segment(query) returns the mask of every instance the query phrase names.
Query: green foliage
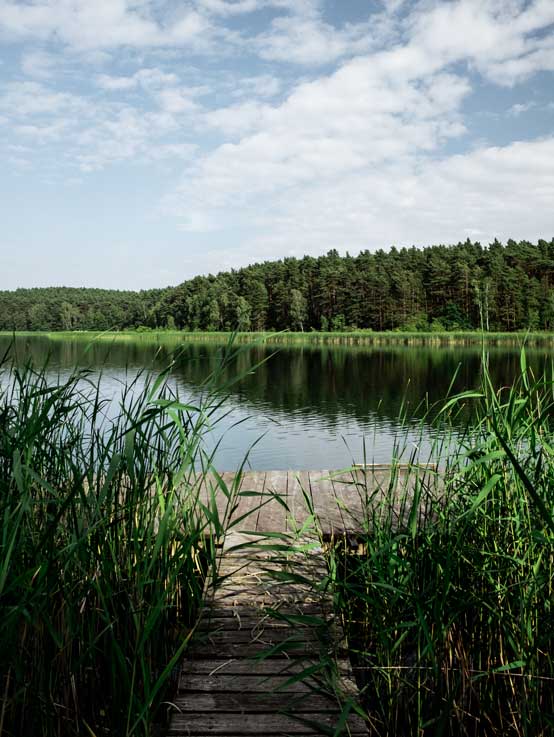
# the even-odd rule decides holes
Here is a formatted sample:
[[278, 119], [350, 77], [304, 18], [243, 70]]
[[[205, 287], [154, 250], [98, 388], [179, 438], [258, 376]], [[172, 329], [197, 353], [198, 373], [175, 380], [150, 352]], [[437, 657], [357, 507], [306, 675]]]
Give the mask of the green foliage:
[[291, 329], [296, 330], [300, 329], [303, 333], [304, 325], [308, 315], [307, 306], [307, 302], [300, 290], [296, 289], [291, 290], [290, 311], [289, 310], [290, 317], [290, 325]]
[[554, 330], [554, 241], [492, 243], [487, 247], [468, 241], [451, 246], [438, 245], [423, 249], [407, 248], [340, 256], [335, 249], [320, 257], [290, 258], [192, 279], [172, 288], [139, 292], [57, 288], [0, 292], [0, 330], [126, 330], [140, 326], [197, 331], [258, 331], [313, 328], [323, 331], [342, 331], [354, 326], [375, 331], [404, 330], [425, 330], [438, 321], [447, 330], [483, 329], [487, 331]]
[[[27, 366], [21, 368], [1, 366], [0, 407], [0, 732], [3, 736], [66, 737], [89, 734], [98, 737], [152, 735], [152, 721], [163, 722], [165, 696], [175, 680], [178, 662], [195, 625], [206, 566], [214, 565], [215, 553], [209, 540], [221, 535], [226, 521], [217, 516], [214, 494], [223, 492], [231, 504], [233, 492], [218, 479], [211, 481], [211, 457], [203, 449], [203, 436], [214, 424], [213, 412], [222, 404], [217, 389], [206, 384], [205, 400], [198, 407], [184, 405], [167, 381], [168, 371], [147, 380], [144, 391], [138, 391], [136, 380], [124, 388], [117, 417], [108, 423], [100, 386], [92, 386], [85, 370], [50, 384], [46, 372]], [[200, 496], [203, 481], [209, 495]], [[208, 517], [204, 512], [206, 503], [213, 509]]]
[[71, 330], [118, 330], [134, 328], [144, 324], [154, 327], [151, 315], [154, 306], [162, 297], [164, 290], [155, 290], [138, 292], [77, 288], [45, 288], [43, 289], [20, 289], [10, 292], [0, 292], [0, 330], [30, 330], [34, 331]]
[[413, 469], [407, 478], [394, 477], [388, 490], [375, 492], [370, 480], [352, 476], [358, 485], [364, 511], [357, 555], [334, 548], [331, 563], [337, 601], [360, 676], [365, 706], [374, 735], [436, 735], [474, 737], [548, 737], [554, 730], [554, 621], [552, 609], [554, 590], [554, 450], [552, 446], [554, 405], [552, 378], [534, 379], [521, 353], [521, 375], [514, 387], [495, 390], [485, 368], [482, 391], [465, 393], [446, 402], [439, 417], [446, 421], [469, 402], [476, 404], [477, 419], [461, 440], [455, 436], [438, 473]]
[[436, 333], [444, 333], [445, 331], [445, 327], [442, 321], [437, 318], [436, 318], [431, 321], [431, 323], [429, 327], [430, 331]]
[[429, 331], [429, 323], [427, 314], [424, 312], [418, 312], [407, 318], [407, 320], [397, 329], [403, 332]]

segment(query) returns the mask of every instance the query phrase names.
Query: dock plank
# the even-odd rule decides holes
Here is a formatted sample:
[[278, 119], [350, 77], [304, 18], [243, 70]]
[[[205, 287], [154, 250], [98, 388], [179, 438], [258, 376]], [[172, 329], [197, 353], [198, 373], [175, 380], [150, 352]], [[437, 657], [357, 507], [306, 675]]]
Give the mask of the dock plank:
[[196, 694], [200, 692], [250, 693], [261, 693], [265, 694], [269, 692], [279, 694], [281, 699], [289, 694], [308, 693], [321, 690], [321, 685], [314, 679], [307, 679], [288, 685], [292, 674], [284, 675], [265, 675], [261, 674], [237, 675], [222, 675], [218, 673], [212, 676], [185, 672], [181, 676], [179, 684], [179, 691], [185, 693], [190, 692]]
[[[233, 529], [260, 534], [274, 533], [293, 534], [310, 520], [310, 509], [303, 494], [308, 493], [320, 529], [327, 536], [344, 532], [354, 533], [367, 527], [371, 520], [364, 519], [363, 511], [367, 499], [369, 511], [378, 511], [382, 500], [393, 501], [398, 520], [404, 519], [403, 501], [412, 497], [415, 484], [436, 485], [438, 472], [434, 466], [411, 467], [406, 465], [387, 466], [382, 464], [363, 467], [359, 466], [344, 472], [316, 471], [245, 471], [239, 476], [240, 488], [234, 497], [234, 508], [231, 520]], [[213, 506], [215, 500], [221, 520], [226, 512], [228, 501], [214, 474], [208, 474], [199, 484], [199, 496], [203, 503]], [[226, 472], [221, 476], [228, 488], [233, 488], [234, 473]], [[288, 509], [269, 494], [272, 490], [280, 494]]]
[[293, 532], [301, 528], [306, 522], [310, 514], [306, 500], [304, 495], [307, 494], [310, 498], [310, 476], [308, 471], [288, 471], [288, 493], [287, 500], [289, 511], [287, 518], [287, 532]]
[[306, 690], [300, 691], [288, 691], [286, 698], [280, 692], [242, 692], [224, 690], [220, 684], [214, 690], [204, 693], [199, 693], [191, 691], [173, 701], [181, 712], [200, 713], [204, 712], [215, 713], [219, 712], [234, 713], [284, 713], [293, 711], [298, 714], [307, 713], [336, 713], [336, 703], [324, 695], [315, 695]]
[[260, 508], [256, 527], [256, 531], [260, 533], [273, 532], [286, 532], [286, 519], [288, 511], [287, 507], [288, 489], [288, 475], [286, 471], [269, 471], [266, 475], [264, 489], [263, 507]]
[[[239, 734], [244, 735], [264, 735], [269, 732], [279, 734], [310, 735], [319, 734], [326, 729], [334, 728], [336, 721], [336, 716], [332, 714], [312, 713], [304, 713], [295, 717], [284, 714], [274, 713], [229, 713], [196, 713], [178, 714], [173, 717], [168, 733], [172, 737], [197, 737], [204, 734], [219, 735]], [[367, 735], [367, 729], [360, 718], [353, 719], [349, 734], [356, 735]]]
[[245, 473], [240, 492], [241, 501], [239, 514], [235, 513], [232, 520], [239, 523], [236, 529], [241, 530], [256, 531], [257, 523], [264, 492], [266, 475], [266, 471], [249, 471]]

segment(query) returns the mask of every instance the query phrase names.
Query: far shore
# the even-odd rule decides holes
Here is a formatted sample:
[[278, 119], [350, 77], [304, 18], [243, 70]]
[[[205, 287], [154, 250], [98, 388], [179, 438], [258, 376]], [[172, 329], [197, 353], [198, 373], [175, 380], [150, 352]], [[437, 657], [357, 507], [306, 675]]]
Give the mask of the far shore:
[[52, 340], [124, 341], [122, 340], [214, 342], [227, 343], [234, 335], [234, 341], [242, 343], [258, 343], [288, 345], [432, 345], [440, 346], [453, 345], [478, 345], [484, 342], [488, 345], [511, 345], [554, 346], [554, 332], [503, 332], [457, 331], [423, 332], [393, 331], [377, 332], [366, 330], [356, 330], [336, 332], [322, 332], [318, 331], [294, 332], [290, 331], [278, 332], [216, 332], [144, 329], [113, 331], [18, 331], [14, 332], [0, 331], [0, 337], [45, 337]]

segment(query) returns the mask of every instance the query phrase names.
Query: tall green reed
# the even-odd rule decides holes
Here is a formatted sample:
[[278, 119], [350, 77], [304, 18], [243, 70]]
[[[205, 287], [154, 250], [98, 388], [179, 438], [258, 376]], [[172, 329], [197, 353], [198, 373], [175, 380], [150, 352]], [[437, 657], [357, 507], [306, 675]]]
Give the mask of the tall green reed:
[[439, 473], [414, 467], [406, 476], [395, 472], [387, 489], [373, 489], [370, 474], [352, 473], [362, 501], [358, 555], [353, 555], [346, 544], [333, 546], [330, 553], [337, 608], [342, 615], [360, 683], [372, 735], [506, 735], [545, 736], [554, 733], [554, 621], [552, 607], [554, 588], [554, 385], [550, 377], [533, 378], [522, 351], [520, 378], [510, 387], [493, 388], [485, 364], [481, 389], [448, 399], [438, 414], [444, 432], [449, 418], [464, 403], [474, 403], [475, 418], [464, 434], [442, 444], [445, 453]]
[[220, 379], [226, 364], [235, 359], [231, 344], [224, 351], [220, 369], [207, 381], [196, 404], [184, 403], [169, 383], [170, 368], [156, 376], [138, 376], [123, 387], [116, 417], [107, 417], [109, 400], [101, 397], [101, 382], [95, 384], [86, 370], [52, 382], [48, 370], [4, 363], [0, 391], [0, 736], [150, 735], [163, 723], [164, 703], [174, 681], [178, 662], [194, 630], [207, 567], [215, 565], [215, 541], [223, 534], [236, 494], [236, 485], [227, 487], [213, 469], [214, 452], [205, 451], [204, 439], [221, 417], [224, 391]]

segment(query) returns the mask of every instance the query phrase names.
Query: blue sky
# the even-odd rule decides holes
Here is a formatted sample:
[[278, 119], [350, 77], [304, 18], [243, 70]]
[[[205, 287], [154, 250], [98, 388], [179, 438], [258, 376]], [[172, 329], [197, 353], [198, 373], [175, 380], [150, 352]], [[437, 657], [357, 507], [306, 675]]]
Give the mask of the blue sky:
[[477, 240], [554, 237], [554, 0], [0, 0], [0, 288], [57, 285], [144, 288], [175, 284], [189, 277], [268, 259], [340, 251]]

